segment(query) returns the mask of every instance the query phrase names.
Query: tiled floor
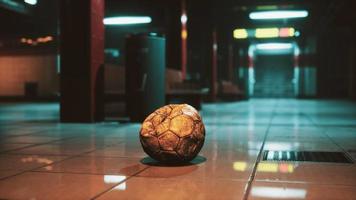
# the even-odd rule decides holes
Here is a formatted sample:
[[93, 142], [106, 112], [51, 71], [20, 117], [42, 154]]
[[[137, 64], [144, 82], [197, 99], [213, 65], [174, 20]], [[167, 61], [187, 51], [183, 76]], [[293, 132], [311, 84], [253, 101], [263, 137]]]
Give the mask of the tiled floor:
[[356, 104], [345, 101], [262, 99], [254, 99], [249, 101], [232, 103], [204, 104], [202, 113], [207, 132], [205, 144], [200, 154], [190, 165], [180, 166], [167, 166], [155, 165], [144, 153], [139, 143], [138, 132], [140, 125], [127, 123], [69, 124], [58, 124], [58, 104], [0, 104], [0, 199], [154, 199], [341, 199], [356, 199], [356, 164], [342, 164], [303, 162], [267, 162], [261, 160], [261, 153], [265, 150], [330, 151], [345, 152], [355, 163], [356, 159]]

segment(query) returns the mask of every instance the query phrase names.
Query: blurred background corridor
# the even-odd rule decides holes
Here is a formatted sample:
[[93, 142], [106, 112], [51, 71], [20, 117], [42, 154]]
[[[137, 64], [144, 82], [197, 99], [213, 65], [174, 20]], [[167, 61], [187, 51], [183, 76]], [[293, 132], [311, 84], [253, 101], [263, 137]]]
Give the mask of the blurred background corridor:
[[[356, 3], [351, 0], [146, 0], [0, 0], [0, 132], [0, 199], [245, 199], [356, 199], [356, 42]], [[205, 145], [197, 158], [187, 165], [177, 166], [156, 165], [143, 151], [139, 139], [140, 124], [149, 113], [164, 105], [173, 103], [188, 103], [200, 111], [206, 127]]]

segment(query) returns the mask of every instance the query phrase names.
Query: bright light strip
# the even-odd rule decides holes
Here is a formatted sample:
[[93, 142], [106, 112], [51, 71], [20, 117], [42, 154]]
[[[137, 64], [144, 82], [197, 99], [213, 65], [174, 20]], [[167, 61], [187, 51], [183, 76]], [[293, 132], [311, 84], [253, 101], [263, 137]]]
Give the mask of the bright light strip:
[[37, 0], [24, 0], [25, 3], [32, 5], [36, 5], [37, 4]]
[[251, 192], [252, 196], [257, 197], [267, 198], [276, 199], [305, 199], [306, 197], [307, 191], [304, 189], [293, 188], [275, 187], [263, 187], [253, 186]]
[[263, 44], [257, 44], [256, 47], [258, 50], [279, 50], [290, 49], [294, 46], [290, 43], [261, 43]]
[[104, 182], [109, 184], [114, 183], [119, 183], [125, 180], [126, 178], [126, 176], [118, 175], [104, 175]]
[[274, 38], [279, 36], [279, 29], [277, 28], [257, 28], [255, 33], [255, 37], [258, 38]]
[[151, 23], [152, 20], [151, 17], [145, 16], [138, 16], [134, 17], [109, 17], [104, 19], [103, 21], [105, 25], [127, 25], [140, 24], [144, 24]]
[[249, 14], [249, 18], [255, 20], [261, 20], [276, 19], [280, 19], [297, 18], [303, 18], [308, 16], [308, 11], [304, 10], [294, 10], [296, 11], [289, 10], [285, 10], [283, 11], [268, 11], [252, 12]]
[[233, 37], [237, 39], [244, 39], [248, 37], [248, 34], [246, 29], [235, 29], [233, 32]]

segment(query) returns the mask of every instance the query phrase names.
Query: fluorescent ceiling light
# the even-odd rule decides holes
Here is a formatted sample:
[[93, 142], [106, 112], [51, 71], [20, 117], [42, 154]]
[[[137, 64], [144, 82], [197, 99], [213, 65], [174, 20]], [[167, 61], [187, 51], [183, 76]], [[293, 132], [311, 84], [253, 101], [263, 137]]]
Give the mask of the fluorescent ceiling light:
[[134, 16], [130, 17], [109, 17], [104, 19], [103, 21], [105, 25], [127, 25], [140, 24], [144, 24], [151, 23], [152, 20], [151, 17], [145, 16]]
[[37, 0], [24, 0], [25, 3], [32, 5], [36, 5], [37, 4]]
[[290, 43], [263, 43], [261, 44], [257, 44], [256, 47], [257, 49], [262, 50], [277, 50], [290, 49], [294, 46]]
[[298, 18], [303, 18], [308, 16], [308, 11], [304, 10], [288, 10], [280, 11], [276, 10], [278, 11], [268, 11], [252, 12], [249, 14], [249, 18], [255, 20], [260, 20], [277, 19]]

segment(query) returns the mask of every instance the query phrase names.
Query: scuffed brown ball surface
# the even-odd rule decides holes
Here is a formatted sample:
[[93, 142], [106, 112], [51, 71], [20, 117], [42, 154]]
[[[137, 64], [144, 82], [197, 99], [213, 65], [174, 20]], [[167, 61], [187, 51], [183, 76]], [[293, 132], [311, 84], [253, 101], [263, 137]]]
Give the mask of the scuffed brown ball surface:
[[163, 162], [177, 163], [182, 162], [187, 162], [195, 158], [203, 146], [205, 137], [205, 128], [201, 117], [196, 109], [187, 104], [170, 104], [172, 105], [167, 105], [158, 109], [147, 117], [143, 123], [140, 132], [140, 141], [144, 150], [148, 155], [156, 160]]

